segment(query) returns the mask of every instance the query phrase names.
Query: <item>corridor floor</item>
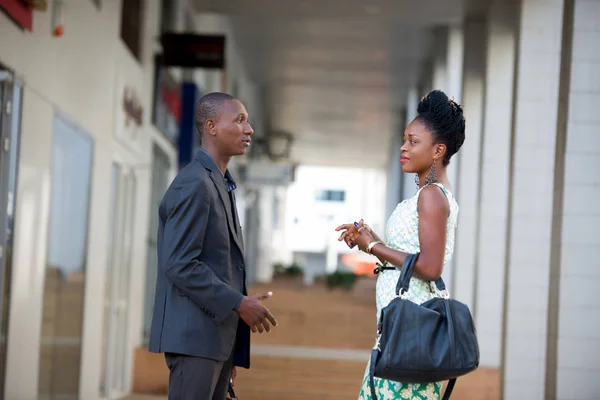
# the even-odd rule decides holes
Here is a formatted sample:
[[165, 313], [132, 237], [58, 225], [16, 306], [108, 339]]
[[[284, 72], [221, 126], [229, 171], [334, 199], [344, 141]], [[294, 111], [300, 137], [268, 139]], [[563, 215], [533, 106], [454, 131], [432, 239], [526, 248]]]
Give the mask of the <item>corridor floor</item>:
[[[374, 297], [369, 294], [372, 289], [372, 282], [366, 281], [357, 286], [354, 293], [336, 290], [330, 291], [320, 286], [305, 288], [293, 282], [278, 282], [268, 285], [255, 286], [250, 293], [272, 290], [274, 296], [265, 303], [278, 319], [279, 327], [269, 334], [257, 334], [253, 338], [251, 370], [239, 370], [235, 390], [241, 400], [312, 400], [316, 399], [335, 400], [356, 400], [370, 350], [373, 344], [375, 327], [375, 310]], [[458, 400], [497, 400], [499, 396], [499, 376], [496, 370], [479, 369], [475, 372], [458, 380], [452, 398]], [[163, 400], [166, 396], [135, 394], [126, 400]]]

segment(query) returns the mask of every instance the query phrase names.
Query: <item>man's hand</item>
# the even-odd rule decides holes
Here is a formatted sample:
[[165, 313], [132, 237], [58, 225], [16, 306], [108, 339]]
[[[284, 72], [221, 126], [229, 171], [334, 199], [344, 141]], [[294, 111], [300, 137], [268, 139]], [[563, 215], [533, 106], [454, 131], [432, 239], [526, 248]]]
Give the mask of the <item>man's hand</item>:
[[245, 296], [242, 301], [237, 311], [240, 317], [245, 321], [247, 325], [251, 327], [252, 331], [262, 333], [266, 330], [266, 332], [270, 332], [271, 326], [277, 326], [277, 321], [269, 311], [262, 303], [262, 301], [272, 297], [272, 292], [268, 292], [260, 295]]
[[233, 388], [235, 384], [235, 380], [237, 376], [237, 371], [235, 366], [233, 366], [230, 379], [230, 383]]

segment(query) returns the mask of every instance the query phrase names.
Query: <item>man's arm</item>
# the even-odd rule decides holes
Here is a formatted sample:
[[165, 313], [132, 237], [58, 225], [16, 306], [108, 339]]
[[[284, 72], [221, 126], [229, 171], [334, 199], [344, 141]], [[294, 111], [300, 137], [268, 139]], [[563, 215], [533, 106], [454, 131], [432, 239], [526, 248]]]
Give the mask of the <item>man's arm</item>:
[[174, 188], [170, 199], [167, 199], [167, 213], [163, 236], [163, 245], [164, 261], [161, 266], [167, 276], [181, 292], [187, 295], [208, 314], [212, 316], [216, 323], [222, 323], [233, 310], [238, 308], [244, 296], [219, 279], [205, 263], [199, 261], [203, 248], [210, 208], [207, 191], [204, 183], [199, 179]]

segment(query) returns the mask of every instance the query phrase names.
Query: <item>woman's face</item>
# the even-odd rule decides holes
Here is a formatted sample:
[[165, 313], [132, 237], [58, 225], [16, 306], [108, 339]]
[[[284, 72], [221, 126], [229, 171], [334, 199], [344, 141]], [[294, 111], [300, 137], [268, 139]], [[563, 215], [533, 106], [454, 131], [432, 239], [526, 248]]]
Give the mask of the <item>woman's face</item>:
[[402, 170], [407, 173], [419, 173], [429, 171], [434, 161], [434, 157], [439, 158], [440, 144], [435, 144], [433, 136], [423, 123], [418, 118], [408, 125], [404, 133], [404, 143], [401, 148], [401, 155], [400, 162], [402, 165]]

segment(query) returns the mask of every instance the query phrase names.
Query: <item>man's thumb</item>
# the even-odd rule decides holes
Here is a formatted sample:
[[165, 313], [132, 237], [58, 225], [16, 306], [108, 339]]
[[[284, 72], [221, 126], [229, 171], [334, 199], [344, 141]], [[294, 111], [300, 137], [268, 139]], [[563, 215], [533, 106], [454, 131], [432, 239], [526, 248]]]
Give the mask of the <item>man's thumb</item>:
[[262, 301], [263, 300], [265, 300], [271, 297], [272, 297], [273, 293], [271, 292], [266, 292], [268, 293], [264, 293], [258, 296], [258, 299]]

